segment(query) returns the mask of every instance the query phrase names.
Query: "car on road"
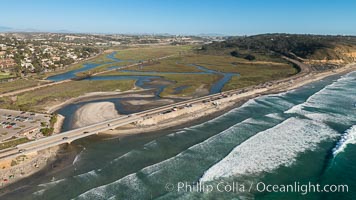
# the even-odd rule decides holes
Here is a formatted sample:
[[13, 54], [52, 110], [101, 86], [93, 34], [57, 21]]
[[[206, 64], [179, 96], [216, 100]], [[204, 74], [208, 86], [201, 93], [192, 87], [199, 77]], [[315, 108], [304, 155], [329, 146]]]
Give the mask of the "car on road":
[[17, 152], [22, 153], [26, 150], [25, 149], [21, 149]]
[[171, 113], [173, 111], [170, 110], [168, 110], [161, 113], [164, 114]]
[[86, 131], [84, 132], [82, 133], [85, 134], [89, 133], [90, 132]]
[[66, 140], [70, 138], [67, 137], [63, 137], [62, 140]]

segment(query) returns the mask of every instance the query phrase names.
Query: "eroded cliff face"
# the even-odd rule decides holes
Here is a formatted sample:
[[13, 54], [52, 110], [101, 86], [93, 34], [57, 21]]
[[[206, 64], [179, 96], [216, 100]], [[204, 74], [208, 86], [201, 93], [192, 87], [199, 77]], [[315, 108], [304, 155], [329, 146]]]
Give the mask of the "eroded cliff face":
[[356, 51], [352, 52], [346, 53], [343, 54], [348, 57], [354, 61], [356, 61]]
[[335, 51], [336, 53], [340, 54], [343, 60], [345, 60], [345, 62], [355, 62], [356, 60], [356, 46], [352, 45], [338, 45], [340, 46], [336, 46]]
[[338, 45], [333, 48], [322, 49], [317, 51], [307, 59], [303, 59], [304, 63], [308, 64], [314, 67], [319, 70], [323, 70], [327, 69], [336, 68], [354, 62], [356, 62], [356, 46], [352, 45]]

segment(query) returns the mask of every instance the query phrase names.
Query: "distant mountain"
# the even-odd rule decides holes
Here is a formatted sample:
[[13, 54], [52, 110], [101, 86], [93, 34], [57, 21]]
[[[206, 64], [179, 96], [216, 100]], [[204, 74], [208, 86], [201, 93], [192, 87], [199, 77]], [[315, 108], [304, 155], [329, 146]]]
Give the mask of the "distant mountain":
[[11, 27], [1, 26], [0, 27], [0, 32], [5, 32], [13, 30]]
[[[55, 31], [53, 31], [53, 32], [55, 32], [55, 33], [73, 33], [73, 31], [67, 30], [66, 29], [62, 29], [62, 30], [55, 30]], [[52, 31], [51, 32], [52, 32]]]
[[203, 34], [199, 34], [196, 36], [207, 37], [223, 37], [227, 35], [216, 33], [201, 33]]
[[10, 27], [2, 26], [0, 26], [0, 32], [38, 32], [38, 30], [34, 29], [18, 29]]
[[44, 32], [61, 33], [73, 33], [72, 31], [63, 29], [61, 30], [42, 30], [30, 28], [21, 29], [8, 27], [4, 26], [0, 26], [0, 32]]

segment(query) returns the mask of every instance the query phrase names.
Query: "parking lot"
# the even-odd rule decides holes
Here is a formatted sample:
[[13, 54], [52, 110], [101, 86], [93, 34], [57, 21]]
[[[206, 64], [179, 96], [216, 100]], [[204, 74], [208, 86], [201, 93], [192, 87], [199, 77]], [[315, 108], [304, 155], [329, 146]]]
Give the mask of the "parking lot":
[[49, 115], [41, 114], [30, 112], [15, 111], [15, 110], [0, 109], [0, 143], [11, 139], [27, 137], [29, 139], [34, 139], [42, 136], [40, 129], [45, 126], [49, 124], [50, 117]]

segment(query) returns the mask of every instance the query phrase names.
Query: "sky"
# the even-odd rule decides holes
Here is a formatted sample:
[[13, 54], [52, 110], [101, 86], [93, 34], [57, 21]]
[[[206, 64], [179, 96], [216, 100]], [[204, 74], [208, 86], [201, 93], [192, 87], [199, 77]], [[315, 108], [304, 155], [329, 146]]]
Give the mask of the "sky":
[[297, 33], [320, 34], [335, 34], [356, 35], [356, 0], [52, 0], [0, 0], [0, 27], [10, 27], [14, 29], [30, 29], [42, 31], [59, 31], [63, 30], [75, 32], [90, 33], [153, 33], [160, 34], [164, 33], [173, 34], [210, 34], [214, 33], [228, 35], [249, 35], [265, 33]]

